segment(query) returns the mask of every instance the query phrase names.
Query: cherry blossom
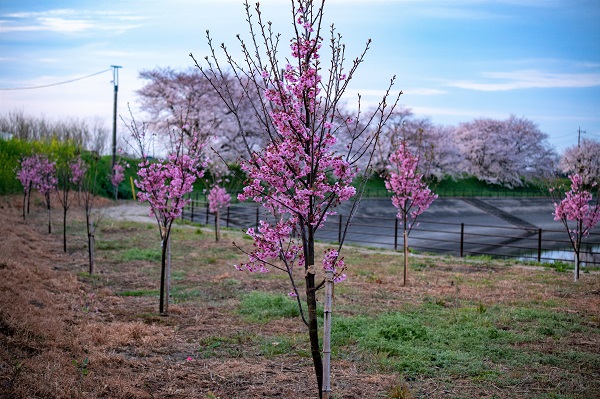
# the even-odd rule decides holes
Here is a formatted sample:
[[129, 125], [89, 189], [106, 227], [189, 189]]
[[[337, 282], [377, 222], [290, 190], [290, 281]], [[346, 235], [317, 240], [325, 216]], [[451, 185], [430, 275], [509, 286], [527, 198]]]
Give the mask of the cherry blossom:
[[[565, 193], [565, 197], [559, 202], [554, 202], [554, 220], [561, 221], [565, 227], [569, 235], [570, 240], [575, 253], [575, 268], [574, 277], [576, 281], [579, 279], [579, 262], [581, 246], [584, 237], [588, 236], [590, 232], [600, 221], [600, 206], [596, 201], [596, 204], [589, 204], [593, 199], [592, 193], [584, 189], [584, 184], [583, 177], [578, 174], [568, 176], [571, 182], [571, 189]], [[556, 198], [557, 190], [551, 190], [551, 194]], [[597, 188], [597, 184], [592, 182], [591, 186]]]
[[408, 264], [408, 236], [412, 230], [419, 215], [426, 211], [431, 204], [437, 197], [428, 187], [423, 180], [423, 175], [418, 172], [419, 162], [419, 157], [412, 154], [408, 148], [406, 142], [402, 142], [399, 148], [390, 157], [389, 173], [386, 177], [385, 186], [393, 194], [392, 199], [393, 205], [398, 209], [397, 218], [402, 220], [404, 247], [404, 276], [403, 285], [406, 285]]

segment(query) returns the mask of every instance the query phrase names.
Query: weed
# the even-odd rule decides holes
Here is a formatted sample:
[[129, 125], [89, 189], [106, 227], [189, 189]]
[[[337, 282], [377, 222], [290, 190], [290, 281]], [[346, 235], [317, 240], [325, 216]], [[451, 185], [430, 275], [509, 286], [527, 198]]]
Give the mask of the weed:
[[388, 394], [388, 398], [393, 399], [411, 399], [414, 397], [411, 393], [407, 384], [403, 382], [397, 385], [394, 385], [390, 390]]
[[73, 359], [72, 363], [76, 368], [80, 374], [81, 377], [86, 377], [89, 373], [89, 368], [88, 370], [89, 363], [89, 359], [90, 358], [86, 357], [85, 358], [80, 364], [78, 361], [74, 360]]

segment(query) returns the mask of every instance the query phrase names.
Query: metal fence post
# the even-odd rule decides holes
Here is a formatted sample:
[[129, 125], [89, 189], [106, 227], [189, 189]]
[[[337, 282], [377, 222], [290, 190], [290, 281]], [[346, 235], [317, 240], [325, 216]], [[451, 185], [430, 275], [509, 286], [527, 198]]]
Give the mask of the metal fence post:
[[[193, 197], [191, 200], [191, 211], [190, 218], [191, 222], [194, 222], [194, 208], [195, 200]], [[196, 200], [197, 198], [197, 193], [196, 195]]]
[[260, 227], [259, 226], [259, 210], [257, 206], [256, 211], [256, 228]]
[[206, 205], [206, 219], [205, 224], [208, 225], [209, 221], [209, 204], [207, 200]]
[[394, 240], [394, 250], [397, 250], [398, 236], [398, 218], [395, 218], [395, 223]]
[[543, 229], [539, 228], [538, 233], [538, 263], [542, 262], [541, 261], [542, 245], [542, 230]]
[[230, 208], [228, 205], [227, 209], [226, 220], [226, 225], [227, 229], [229, 227], [230, 219]]
[[338, 232], [338, 243], [341, 243], [342, 239], [341, 240], [342, 234], [342, 216], [340, 213], [339, 217]]
[[463, 257], [464, 251], [464, 223], [461, 223], [461, 227], [460, 244], [460, 257]]

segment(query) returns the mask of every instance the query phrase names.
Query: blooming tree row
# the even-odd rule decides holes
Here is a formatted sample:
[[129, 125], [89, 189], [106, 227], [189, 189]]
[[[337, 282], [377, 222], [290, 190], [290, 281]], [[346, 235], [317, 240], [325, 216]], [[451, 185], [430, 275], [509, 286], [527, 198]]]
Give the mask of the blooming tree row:
[[34, 189], [44, 196], [48, 215], [48, 233], [50, 234], [52, 230], [51, 221], [51, 199], [50, 194], [56, 190], [58, 181], [56, 173], [56, 163], [49, 160], [47, 156], [43, 155], [33, 155], [33, 156], [22, 158], [19, 169], [17, 172], [17, 177], [23, 185], [24, 192], [23, 215], [25, 219], [25, 205], [27, 201], [27, 210], [29, 210], [29, 201], [31, 190]]

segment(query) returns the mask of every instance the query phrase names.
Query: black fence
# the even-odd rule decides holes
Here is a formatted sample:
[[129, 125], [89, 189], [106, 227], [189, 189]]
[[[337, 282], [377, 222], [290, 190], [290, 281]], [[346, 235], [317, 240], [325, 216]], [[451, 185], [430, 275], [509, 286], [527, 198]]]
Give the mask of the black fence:
[[[490, 256], [498, 258], [513, 258], [544, 263], [561, 261], [572, 262], [574, 258], [573, 250], [565, 230], [540, 229], [441, 222], [422, 217], [409, 235], [409, 247], [414, 251], [457, 256]], [[397, 218], [391, 217], [371, 217], [356, 215], [347, 230], [343, 215], [330, 216], [322, 228], [317, 231], [316, 238], [321, 241], [335, 243], [340, 242], [345, 231], [345, 243], [397, 250], [403, 250], [403, 230]], [[255, 204], [233, 204], [220, 214], [221, 226], [245, 229], [258, 226], [259, 219], [269, 218], [262, 213], [262, 208]], [[581, 265], [600, 266], [600, 233], [592, 232], [584, 240], [580, 254]], [[214, 224], [214, 215], [210, 213], [206, 201], [193, 199], [182, 214], [182, 219], [203, 224]]]

